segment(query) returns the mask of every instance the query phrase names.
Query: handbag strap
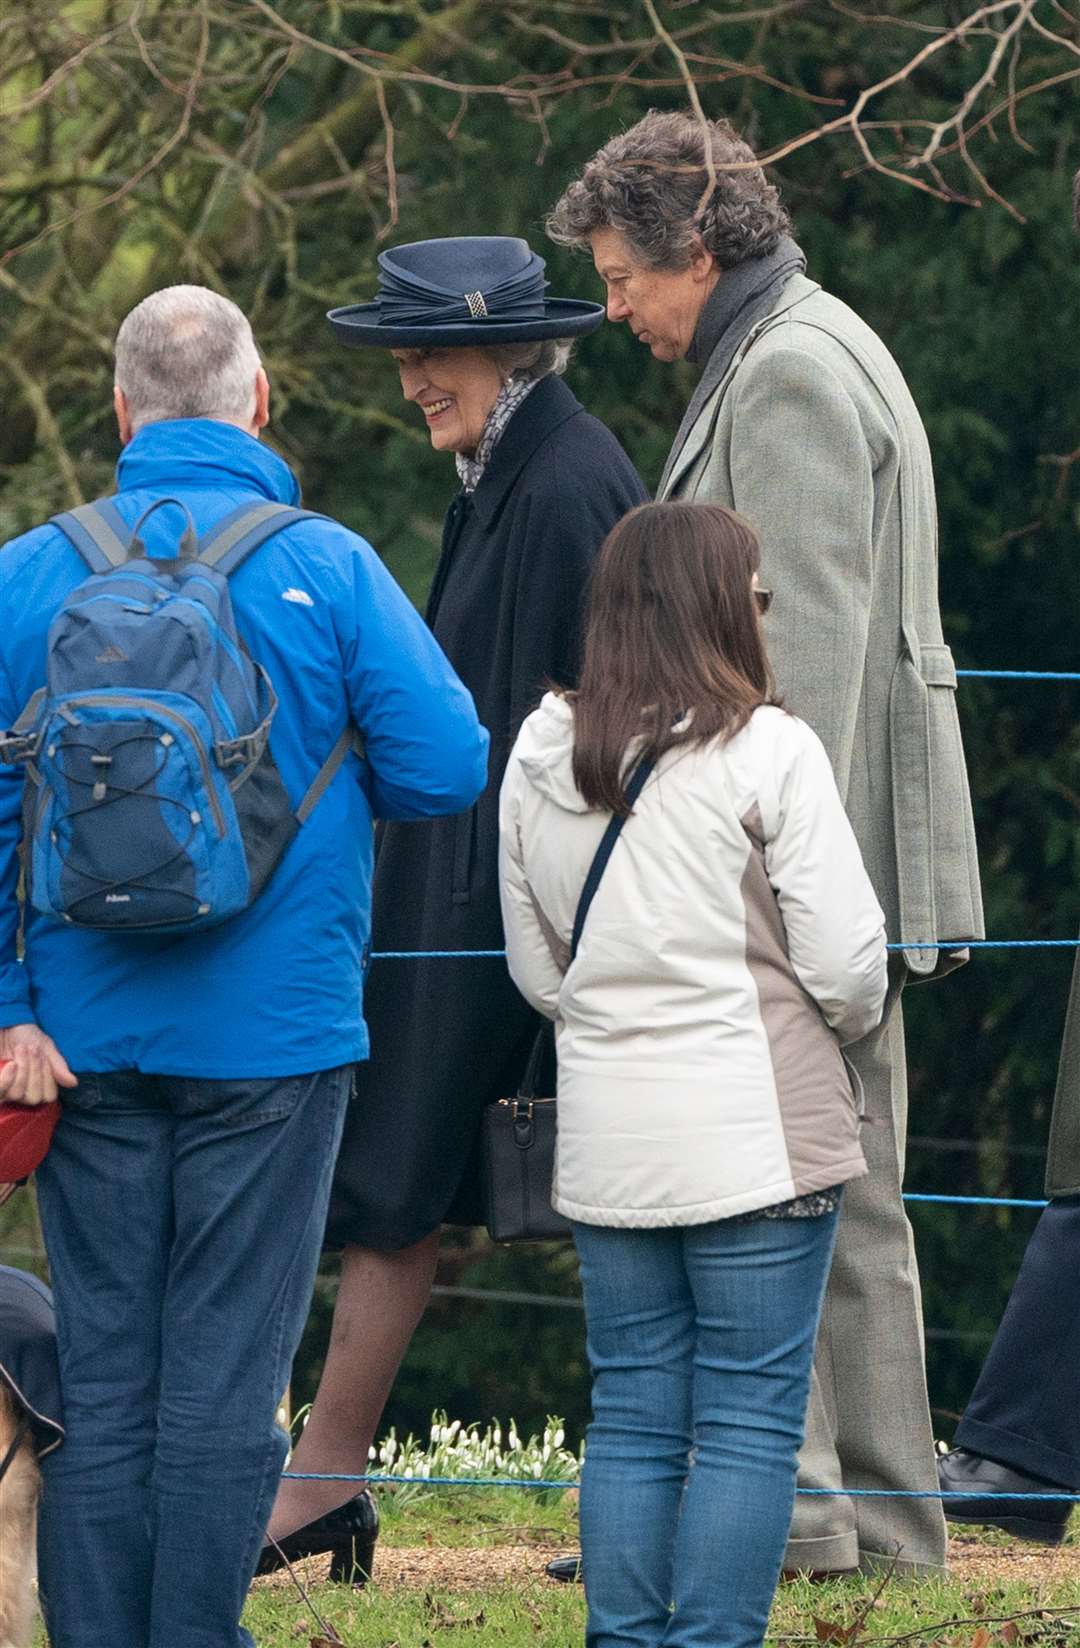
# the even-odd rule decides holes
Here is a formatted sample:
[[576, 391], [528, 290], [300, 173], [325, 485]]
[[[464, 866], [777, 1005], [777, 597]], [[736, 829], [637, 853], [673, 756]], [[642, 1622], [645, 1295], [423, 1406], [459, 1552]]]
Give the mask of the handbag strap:
[[545, 1018], [536, 1034], [526, 1067], [518, 1087], [517, 1097], [523, 1101], [534, 1100], [541, 1096], [539, 1091], [541, 1071], [546, 1057], [554, 1051], [554, 1024]]
[[612, 814], [589, 868], [577, 908], [571, 940], [570, 961], [575, 958], [588, 912], [618, 838], [643, 788], [655, 765], [655, 761], [642, 758], [636, 767], [626, 789], [627, 814]]
[[[571, 943], [571, 962], [576, 954], [587, 914], [615, 844], [629, 815], [629, 811], [625, 814], [615, 814], [609, 821], [591, 864], [577, 906]], [[538, 1031], [518, 1092], [519, 1099], [531, 1099], [537, 1097], [541, 1067], [546, 1054], [553, 1044], [554, 1026], [546, 1020]], [[655, 761], [642, 759], [635, 769], [626, 790], [627, 808], [632, 809], [655, 765]]]

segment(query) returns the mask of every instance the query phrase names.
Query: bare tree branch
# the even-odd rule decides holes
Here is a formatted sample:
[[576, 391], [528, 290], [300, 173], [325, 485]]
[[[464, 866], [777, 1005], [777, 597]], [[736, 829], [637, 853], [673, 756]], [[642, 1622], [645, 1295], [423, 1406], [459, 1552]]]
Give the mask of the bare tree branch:
[[691, 108], [702, 129], [703, 147], [707, 182], [696, 209], [698, 219], [715, 191], [717, 179], [716, 169], [712, 148], [712, 136], [710, 124], [704, 112], [695, 81], [682, 49], [662, 23], [658, 14], [653, 0], [643, 0], [644, 6], [658, 37], [667, 47], [675, 59], [684, 80]]
[[[188, 84], [180, 120], [174, 132], [162, 143], [149, 160], [118, 188], [106, 195], [97, 208], [115, 203], [125, 197], [146, 177], [156, 169], [187, 135], [209, 49], [210, 29], [204, 0], [199, 9], [200, 27], [199, 43], [192, 75]], [[51, 223], [29, 239], [10, 249], [0, 257], [0, 269], [15, 257], [31, 248], [44, 238], [83, 217], [90, 208], [83, 207], [73, 211], [55, 223]]]
[[34, 416], [38, 438], [51, 451], [63, 482], [69, 507], [76, 507], [85, 501], [79, 482], [76, 467], [67, 449], [43, 388], [37, 377], [28, 371], [14, 352], [5, 351], [0, 354], [0, 363], [15, 381]]
[[13, 108], [3, 110], [5, 120], [18, 120], [48, 99], [62, 82], [69, 78], [89, 56], [98, 51], [122, 32], [126, 25], [121, 23], [85, 44], [48, 77], [37, 90]]

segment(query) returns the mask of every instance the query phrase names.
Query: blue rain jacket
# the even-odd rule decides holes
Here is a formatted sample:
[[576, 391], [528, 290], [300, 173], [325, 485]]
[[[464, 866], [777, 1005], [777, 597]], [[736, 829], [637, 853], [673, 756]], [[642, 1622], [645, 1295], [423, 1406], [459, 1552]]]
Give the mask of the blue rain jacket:
[[[74, 1070], [92, 1072], [134, 1068], [148, 1073], [228, 1078], [300, 1074], [363, 1059], [369, 1050], [362, 1012], [363, 963], [369, 936], [373, 817], [406, 821], [457, 813], [469, 807], [486, 784], [488, 741], [471, 699], [423, 621], [366, 541], [336, 523], [312, 519], [286, 528], [256, 551], [229, 581], [238, 627], [253, 656], [268, 670], [280, 700], [270, 745], [295, 807], [350, 718], [364, 736], [366, 760], [351, 755], [289, 848], [268, 887], [249, 909], [210, 931], [176, 936], [120, 935], [73, 929], [27, 910], [24, 961], [17, 958], [17, 850], [21, 829], [22, 770], [0, 764], [0, 1027], [34, 1019], [56, 1042]], [[156, 497], [175, 496], [186, 504], [200, 533], [244, 501], [299, 503], [299, 487], [287, 464], [257, 440], [229, 424], [198, 418], [147, 424], [126, 447], [118, 463], [116, 506], [130, 525]], [[64, 536], [46, 524], [0, 549], [0, 726], [10, 727], [46, 675], [46, 636], [54, 612], [89, 570]], [[162, 508], [147, 521], [144, 537], [150, 555], [173, 554], [181, 512]]]

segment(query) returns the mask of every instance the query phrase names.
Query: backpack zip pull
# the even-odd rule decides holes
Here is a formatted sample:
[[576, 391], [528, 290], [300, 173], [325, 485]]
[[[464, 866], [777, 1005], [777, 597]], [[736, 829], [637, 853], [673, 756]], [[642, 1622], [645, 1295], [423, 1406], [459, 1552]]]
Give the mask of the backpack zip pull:
[[[92, 790], [92, 798], [94, 802], [100, 803], [106, 799], [107, 791], [107, 781], [103, 778], [99, 778], [94, 784]], [[111, 754], [94, 753], [91, 757], [91, 761], [94, 766], [108, 768], [112, 763], [113, 758]]]

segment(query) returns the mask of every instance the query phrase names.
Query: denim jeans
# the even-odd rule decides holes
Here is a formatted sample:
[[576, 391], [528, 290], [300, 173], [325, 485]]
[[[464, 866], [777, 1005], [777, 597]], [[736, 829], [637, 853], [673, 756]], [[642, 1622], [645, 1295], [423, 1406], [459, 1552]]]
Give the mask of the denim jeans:
[[588, 1355], [593, 1374], [593, 1420], [588, 1430], [580, 1507], [583, 1567], [588, 1607], [587, 1645], [597, 1648], [759, 1648], [779, 1575], [794, 1498], [797, 1453], [802, 1440], [814, 1343], [838, 1218], [836, 1213], [813, 1218], [714, 1223], [683, 1228], [621, 1229], [574, 1224], [586, 1309]]
[[66, 1441], [43, 1462], [44, 1487], [39, 1526], [40, 1590], [52, 1648], [254, 1648], [239, 1620], [286, 1454], [286, 1439], [274, 1418], [309, 1305], [322, 1238], [332, 1170], [351, 1084], [352, 1066], [309, 1075], [244, 1081], [156, 1077], [133, 1071], [83, 1076], [69, 1095], [37, 1185], [55, 1296]]

